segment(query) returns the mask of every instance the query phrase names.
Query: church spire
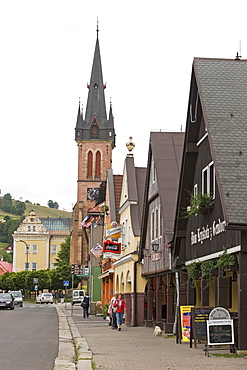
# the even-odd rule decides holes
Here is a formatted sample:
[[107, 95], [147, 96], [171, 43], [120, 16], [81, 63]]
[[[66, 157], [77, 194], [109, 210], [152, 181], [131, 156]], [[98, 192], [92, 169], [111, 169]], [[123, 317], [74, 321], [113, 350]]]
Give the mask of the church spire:
[[114, 122], [111, 104], [110, 105], [109, 119], [107, 119], [104, 88], [105, 90], [106, 86], [103, 82], [103, 78], [101, 60], [99, 43], [98, 32], [99, 32], [97, 23], [97, 35], [95, 48], [92, 68], [90, 82], [87, 87], [89, 89], [86, 109], [85, 113], [81, 114], [80, 106], [78, 112], [75, 133], [75, 139], [78, 143], [85, 140], [101, 140], [110, 142], [113, 149], [115, 146], [115, 137]]
[[106, 114], [105, 96], [104, 91], [105, 86], [103, 82], [103, 78], [101, 60], [99, 43], [98, 32], [98, 23], [97, 26], [97, 36], [95, 49], [92, 70], [91, 74], [90, 85], [88, 86], [89, 90], [87, 103], [85, 116], [86, 126], [89, 127], [95, 117], [100, 127], [106, 126], [107, 117]]

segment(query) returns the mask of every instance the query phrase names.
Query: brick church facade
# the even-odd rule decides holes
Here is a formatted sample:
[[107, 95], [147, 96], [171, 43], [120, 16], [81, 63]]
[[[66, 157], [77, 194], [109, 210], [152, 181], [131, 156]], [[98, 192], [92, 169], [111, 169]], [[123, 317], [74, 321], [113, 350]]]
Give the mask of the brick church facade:
[[107, 170], [112, 167], [112, 150], [115, 146], [115, 137], [114, 122], [111, 104], [110, 105], [109, 113], [107, 118], [104, 89], [106, 88], [103, 79], [98, 33], [97, 28], [97, 36], [91, 75], [89, 87], [85, 116], [79, 104], [75, 133], [75, 137], [78, 147], [78, 169], [77, 192], [77, 202], [74, 207], [73, 214], [73, 229], [71, 238], [70, 259], [71, 264], [76, 264], [87, 265], [89, 253], [89, 243], [88, 236], [82, 225], [82, 222], [88, 211], [94, 207], [98, 199], [100, 185], [107, 179]]

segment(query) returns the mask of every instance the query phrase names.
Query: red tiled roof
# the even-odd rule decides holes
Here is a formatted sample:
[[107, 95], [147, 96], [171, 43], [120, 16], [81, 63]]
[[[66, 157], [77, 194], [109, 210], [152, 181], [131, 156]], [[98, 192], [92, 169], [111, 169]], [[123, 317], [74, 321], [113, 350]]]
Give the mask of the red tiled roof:
[[8, 262], [2, 261], [0, 261], [0, 275], [1, 275], [7, 272], [12, 272], [13, 268], [12, 264]]

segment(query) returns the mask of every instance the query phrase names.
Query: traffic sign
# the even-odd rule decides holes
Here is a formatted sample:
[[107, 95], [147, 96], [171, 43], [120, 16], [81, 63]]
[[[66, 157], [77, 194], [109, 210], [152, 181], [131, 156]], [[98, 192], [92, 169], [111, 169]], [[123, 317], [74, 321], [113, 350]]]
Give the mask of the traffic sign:
[[37, 291], [38, 289], [38, 285], [35, 285], [34, 290]]
[[65, 286], [69, 286], [69, 281], [63, 281], [63, 285]]

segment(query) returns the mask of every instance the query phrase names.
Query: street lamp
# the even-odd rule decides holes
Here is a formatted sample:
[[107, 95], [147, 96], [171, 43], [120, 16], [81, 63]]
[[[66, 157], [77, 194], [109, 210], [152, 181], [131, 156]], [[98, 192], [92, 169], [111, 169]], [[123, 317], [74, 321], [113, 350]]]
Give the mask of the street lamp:
[[152, 243], [152, 250], [155, 252], [157, 252], [159, 248], [159, 244], [157, 242], [155, 243], [156, 242]]
[[25, 251], [26, 255], [26, 266], [25, 270], [29, 270], [28, 258], [29, 250], [29, 245], [23, 240], [19, 240], [19, 242], [21, 242], [25, 244], [26, 246], [26, 253]]

